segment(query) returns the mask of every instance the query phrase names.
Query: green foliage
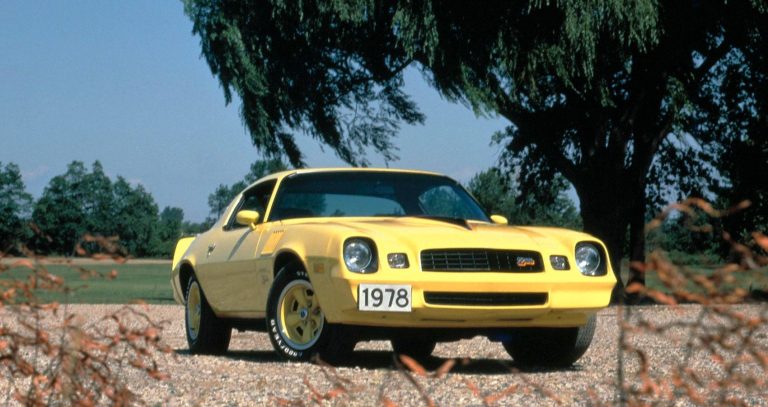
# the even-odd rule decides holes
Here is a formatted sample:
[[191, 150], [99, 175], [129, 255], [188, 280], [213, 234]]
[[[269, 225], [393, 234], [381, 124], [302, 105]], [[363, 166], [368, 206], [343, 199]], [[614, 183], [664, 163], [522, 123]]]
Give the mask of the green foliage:
[[720, 245], [722, 229], [719, 219], [712, 219], [699, 209], [694, 209], [691, 214], [687, 215], [676, 212], [665, 220], [661, 227], [651, 230], [648, 234], [647, 242], [649, 251], [656, 250], [664, 251], [672, 262], [679, 265], [714, 265], [721, 264], [728, 253]]
[[56, 253], [69, 255], [74, 254], [76, 244], [87, 231], [84, 199], [85, 195], [82, 189], [84, 179], [87, 172], [82, 162], [75, 161], [68, 165], [66, 173], [52, 178], [40, 198], [36, 203], [32, 215], [32, 220], [40, 233], [35, 237], [34, 246], [40, 253]]
[[[201, 222], [193, 222], [185, 220], [182, 224], [181, 232], [181, 236], [193, 236], [197, 234], [202, 233], [208, 230], [212, 225], [210, 218], [205, 221]], [[175, 241], [174, 246], [175, 248]]]
[[[751, 203], [748, 209], [724, 220], [726, 229], [737, 239], [746, 239], [752, 232], [759, 231], [768, 234], [768, 115], [768, 41], [763, 41], [734, 56], [732, 62], [723, 67], [721, 76], [723, 83], [721, 87], [724, 97], [718, 99], [721, 103], [712, 111], [711, 116], [720, 118], [716, 132], [726, 140], [719, 154], [722, 172], [730, 182], [716, 191], [724, 199], [726, 206], [735, 205], [745, 199]], [[761, 33], [768, 33], [768, 27], [762, 26]]]
[[495, 167], [477, 174], [470, 180], [468, 188], [478, 201], [488, 213], [503, 215], [509, 220], [510, 224], [521, 225], [535, 225], [554, 226], [575, 229], [581, 229], [581, 221], [576, 207], [566, 193], [567, 189], [566, 181], [560, 177], [552, 182], [547, 190], [539, 190], [532, 193], [523, 193], [519, 185], [510, 178], [506, 177]]
[[122, 246], [130, 253], [139, 257], [145, 257], [153, 254], [153, 245], [156, 239], [158, 214], [158, 208], [152, 196], [140, 184], [133, 188], [123, 177], [119, 177], [113, 186], [113, 208], [112, 212], [114, 219], [116, 233]]
[[154, 245], [153, 250], [155, 256], [167, 258], [171, 258], [177, 241], [183, 236], [184, 220], [184, 214], [181, 208], [166, 206], [160, 213], [159, 221], [157, 227], [157, 239]]
[[265, 1], [254, 4], [247, 2], [216, 2], [200, 0], [185, 0], [185, 11], [193, 23], [193, 33], [200, 36], [203, 55], [223, 88], [227, 103], [231, 102], [233, 92], [242, 100], [241, 116], [250, 133], [254, 145], [269, 156], [276, 157], [286, 156], [293, 166], [303, 167], [303, 158], [295, 140], [295, 133], [304, 133], [331, 147], [342, 159], [352, 164], [366, 165], [365, 149], [371, 147], [390, 160], [395, 158], [395, 148], [391, 141], [401, 122], [412, 124], [423, 122], [424, 118], [407, 95], [402, 92], [402, 71], [412, 61], [397, 44], [399, 40], [391, 28], [392, 8], [365, 2]]
[[0, 161], [0, 253], [7, 253], [11, 251], [16, 251], [18, 244], [24, 241], [27, 230], [25, 224], [31, 211], [32, 203], [32, 196], [26, 192], [19, 168], [15, 163], [7, 163], [4, 167]]

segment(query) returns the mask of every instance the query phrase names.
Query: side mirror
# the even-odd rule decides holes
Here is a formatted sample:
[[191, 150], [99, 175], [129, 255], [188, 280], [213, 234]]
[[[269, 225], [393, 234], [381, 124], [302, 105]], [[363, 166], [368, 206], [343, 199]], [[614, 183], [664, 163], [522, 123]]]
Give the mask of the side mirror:
[[236, 213], [236, 220], [238, 224], [242, 225], [249, 226], [253, 229], [258, 221], [260, 217], [260, 213], [256, 211], [246, 210], [242, 210]]
[[491, 220], [494, 224], [503, 225], [508, 225], [508, 221], [506, 217], [499, 215], [491, 215]]

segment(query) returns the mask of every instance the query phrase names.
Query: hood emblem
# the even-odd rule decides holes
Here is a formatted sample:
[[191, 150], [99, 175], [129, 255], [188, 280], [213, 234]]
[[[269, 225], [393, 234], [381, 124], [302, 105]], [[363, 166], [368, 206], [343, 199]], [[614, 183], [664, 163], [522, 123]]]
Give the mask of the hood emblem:
[[516, 260], [516, 265], [519, 267], [531, 267], [536, 265], [536, 263], [534, 259], [530, 257], [517, 257]]

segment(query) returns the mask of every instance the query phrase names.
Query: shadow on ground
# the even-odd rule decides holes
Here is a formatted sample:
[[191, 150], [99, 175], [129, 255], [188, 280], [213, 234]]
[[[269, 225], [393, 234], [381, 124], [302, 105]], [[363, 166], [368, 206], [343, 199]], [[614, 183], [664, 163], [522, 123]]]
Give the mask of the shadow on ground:
[[[496, 375], [510, 374], [515, 372], [534, 373], [542, 373], [572, 371], [582, 371], [581, 365], [577, 364], [569, 368], [523, 368], [516, 366], [512, 360], [494, 359], [475, 359], [465, 358], [455, 360], [455, 364], [449, 372], [461, 374]], [[352, 353], [348, 359], [333, 366], [341, 368], [356, 368], [372, 370], [379, 369], [386, 369], [397, 370], [401, 365], [394, 354], [390, 351], [360, 350]], [[285, 363], [274, 351], [257, 350], [253, 351], [238, 350], [228, 352], [222, 355], [213, 356], [232, 360], [259, 363]], [[435, 371], [452, 359], [436, 357], [431, 357], [420, 362], [427, 371]], [[175, 353], [181, 357], [192, 356], [187, 349], [176, 349]]]

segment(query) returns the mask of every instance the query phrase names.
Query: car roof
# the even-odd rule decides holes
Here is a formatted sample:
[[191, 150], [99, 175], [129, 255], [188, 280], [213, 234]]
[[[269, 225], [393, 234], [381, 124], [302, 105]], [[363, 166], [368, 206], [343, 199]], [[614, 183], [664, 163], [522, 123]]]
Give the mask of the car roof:
[[294, 174], [320, 173], [343, 172], [379, 172], [421, 174], [429, 175], [444, 176], [443, 174], [428, 171], [405, 169], [379, 168], [375, 168], [365, 167], [361, 168], [357, 167], [331, 167], [327, 168], [308, 168], [288, 170], [274, 173], [264, 177], [256, 181], [251, 185], [272, 179], [281, 179]]

